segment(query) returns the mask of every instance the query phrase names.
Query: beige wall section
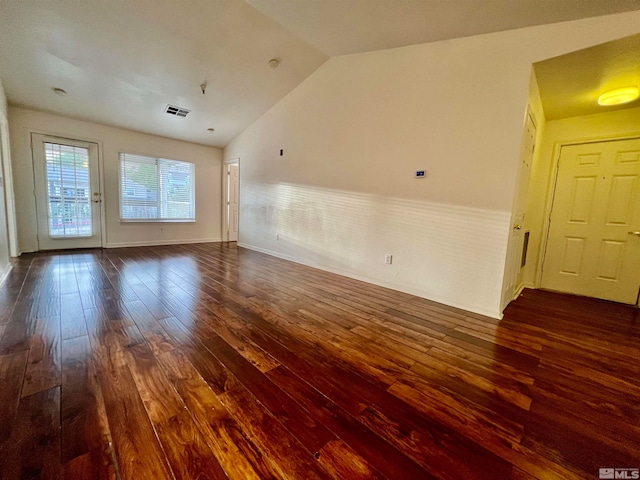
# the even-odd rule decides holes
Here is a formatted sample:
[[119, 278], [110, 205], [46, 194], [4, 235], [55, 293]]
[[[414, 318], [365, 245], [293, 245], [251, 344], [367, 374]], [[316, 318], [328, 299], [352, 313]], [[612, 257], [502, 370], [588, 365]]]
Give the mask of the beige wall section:
[[533, 287], [538, 287], [540, 283], [540, 277], [543, 259], [543, 254], [549, 211], [552, 202], [558, 154], [561, 144], [579, 143], [583, 141], [620, 138], [640, 137], [640, 107], [613, 112], [548, 121], [541, 144], [540, 155], [534, 167], [527, 211], [528, 224], [531, 228], [531, 234], [529, 251], [530, 259], [527, 264], [525, 278], [525, 285]]
[[[511, 211], [532, 63], [640, 31], [640, 12], [624, 14], [348, 56], [331, 59], [225, 148], [225, 158], [241, 157], [240, 244], [269, 253], [496, 317], [500, 316], [500, 304]], [[427, 179], [416, 180], [412, 177], [417, 169], [427, 169]], [[393, 254], [393, 265], [384, 265], [384, 254]]]
[[[30, 145], [31, 132], [42, 133], [98, 143], [103, 174], [103, 196], [106, 215], [106, 247], [213, 241], [220, 241], [221, 209], [221, 165], [222, 151], [219, 149], [86, 122], [15, 107], [9, 107], [9, 115], [11, 134], [19, 242], [21, 252], [37, 250], [36, 210], [33, 192], [33, 166]], [[117, 154], [122, 151], [192, 162], [196, 164], [196, 223], [120, 223], [119, 218], [119, 159]]]

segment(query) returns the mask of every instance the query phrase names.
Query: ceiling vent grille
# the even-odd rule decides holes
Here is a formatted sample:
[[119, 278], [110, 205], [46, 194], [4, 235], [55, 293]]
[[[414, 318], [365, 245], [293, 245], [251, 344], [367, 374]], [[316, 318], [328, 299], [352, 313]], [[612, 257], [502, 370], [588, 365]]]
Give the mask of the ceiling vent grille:
[[166, 113], [177, 116], [182, 117], [186, 117], [190, 111], [190, 110], [172, 105], [167, 105], [165, 112]]

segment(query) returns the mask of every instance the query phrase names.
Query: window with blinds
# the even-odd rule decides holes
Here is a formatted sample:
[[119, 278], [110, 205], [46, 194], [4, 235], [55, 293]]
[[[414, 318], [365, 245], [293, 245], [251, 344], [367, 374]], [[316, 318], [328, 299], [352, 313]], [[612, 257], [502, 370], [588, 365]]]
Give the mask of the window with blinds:
[[124, 221], [195, 221], [195, 167], [194, 163], [143, 156], [125, 153], [120, 153], [120, 218]]

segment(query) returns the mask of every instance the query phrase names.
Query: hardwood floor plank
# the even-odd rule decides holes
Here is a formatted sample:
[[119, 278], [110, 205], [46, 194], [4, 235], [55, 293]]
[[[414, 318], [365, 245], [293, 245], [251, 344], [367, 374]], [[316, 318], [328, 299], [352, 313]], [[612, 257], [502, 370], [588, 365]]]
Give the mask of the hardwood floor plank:
[[22, 392], [23, 397], [61, 385], [61, 338], [60, 317], [53, 317], [39, 318], [36, 322], [35, 331], [30, 340], [30, 347], [28, 360]]
[[[243, 429], [261, 451], [266, 461], [272, 464], [279, 477], [286, 478], [324, 479], [330, 478], [329, 474], [315, 459], [312, 452], [305, 448], [289, 430], [283, 427], [255, 397], [245, 388], [240, 387], [228, 391], [220, 397], [221, 401]], [[274, 442], [273, 438], [278, 438], [279, 442]]]
[[349, 445], [353, 446], [365, 460], [375, 469], [388, 478], [435, 478], [413, 461], [374, 433], [368, 428], [356, 420], [346, 412], [321, 394], [281, 366], [266, 373], [278, 386], [291, 395], [295, 395], [299, 402], [323, 424]]
[[336, 479], [363, 480], [381, 480], [385, 478], [378, 472], [355, 451], [340, 439], [336, 439], [329, 442], [319, 450], [317, 457], [320, 464]]
[[172, 475], [165, 456], [137, 390], [134, 380], [126, 366], [114, 365], [110, 367], [103, 363], [99, 363], [100, 372], [99, 379], [104, 398], [105, 407], [120, 473], [123, 480], [130, 480], [147, 479], [152, 480], [171, 479]]
[[17, 301], [9, 321], [6, 325], [4, 333], [0, 341], [0, 355], [29, 349], [31, 337], [35, 331], [36, 315], [34, 309], [34, 303], [31, 301]]
[[[218, 337], [205, 339], [204, 344], [216, 357], [262, 404], [266, 406], [270, 413], [282, 423], [312, 453], [316, 452], [329, 441], [336, 437], [321, 424], [314, 420], [312, 416], [289, 396], [281, 390], [266, 376]], [[226, 393], [236, 390], [242, 390], [242, 388], [228, 389]]]
[[3, 480], [20, 480], [28, 478], [53, 480], [62, 478], [62, 468], [60, 460], [60, 387], [56, 387], [21, 399], [19, 405], [15, 424], [10, 437], [2, 446], [0, 450], [0, 470]]
[[102, 394], [98, 385], [90, 364], [92, 360], [91, 347], [87, 336], [63, 340], [62, 345], [62, 385], [61, 408], [62, 460], [66, 471], [86, 474], [86, 478], [113, 478], [115, 472], [110, 449], [111, 438], [103, 408]]
[[109, 460], [107, 464], [101, 451], [85, 453], [75, 458], [63, 466], [63, 478], [68, 479], [81, 479], [104, 480], [119, 480], [114, 466]]
[[220, 317], [215, 313], [207, 311], [198, 314], [200, 321], [205, 322], [210, 326], [213, 332], [236, 350], [244, 358], [263, 373], [280, 365], [277, 361], [258, 346], [242, 335], [241, 329], [232, 326], [227, 324], [227, 316]]
[[151, 422], [156, 425], [177, 415], [185, 408], [183, 402], [158, 365], [155, 357], [149, 347], [144, 343], [137, 343], [124, 348], [126, 361]]
[[28, 360], [28, 351], [25, 350], [14, 353], [0, 356], [0, 449], [10, 436], [16, 418], [16, 414], [21, 393], [21, 389]]
[[599, 466], [640, 465], [640, 386], [640, 310], [610, 302], [526, 289], [497, 320], [238, 247], [234, 242], [24, 254], [16, 260], [0, 291], [0, 478], [132, 479], [227, 478], [231, 480], [291, 478], [382, 479], [596, 479]]
[[157, 426], [158, 434], [172, 468], [176, 480], [228, 480], [225, 472], [196, 426], [189, 412], [184, 411], [164, 421]]
[[[540, 478], [561, 479], [568, 479], [577, 480], [583, 477], [559, 465], [552, 459], [536, 454], [526, 447], [520, 446], [518, 442], [505, 442], [503, 438], [496, 435], [492, 427], [485, 429], [486, 421], [481, 420], [469, 422], [466, 418], [457, 418], [456, 414], [447, 414], [443, 416], [439, 413], [441, 404], [431, 398], [431, 393], [427, 395], [416, 389], [401, 383], [397, 383], [390, 387], [390, 392], [412, 405], [417, 409], [437, 418], [444, 424], [454, 429], [498, 456], [524, 471]], [[427, 407], [430, 403], [432, 407]]]
[[168, 373], [170, 379], [181, 396], [193, 418], [197, 427], [211, 448], [218, 461], [230, 479], [234, 480], [272, 478], [277, 478], [276, 472], [272, 469], [271, 465], [262, 461], [262, 457], [257, 448], [248, 438], [220, 401], [214, 392], [187, 357], [178, 350], [163, 353], [159, 358]]
[[126, 307], [133, 321], [147, 341], [154, 354], [158, 355], [166, 351], [173, 350], [175, 346], [160, 324], [156, 320], [151, 313], [141, 301], [127, 302]]

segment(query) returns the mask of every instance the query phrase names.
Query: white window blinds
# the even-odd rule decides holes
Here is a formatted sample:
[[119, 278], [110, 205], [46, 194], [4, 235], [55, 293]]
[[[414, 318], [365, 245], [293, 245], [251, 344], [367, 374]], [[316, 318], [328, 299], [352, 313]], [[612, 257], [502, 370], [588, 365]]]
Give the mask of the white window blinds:
[[89, 160], [89, 150], [85, 148], [44, 142], [46, 165], [46, 173], [48, 208], [48, 217], [49, 237], [54, 238], [66, 238], [89, 237], [93, 236], [92, 225], [91, 194]]
[[120, 153], [120, 214], [121, 220], [153, 221], [161, 220], [178, 221], [195, 221], [195, 165], [192, 163], [144, 156], [125, 153]]

